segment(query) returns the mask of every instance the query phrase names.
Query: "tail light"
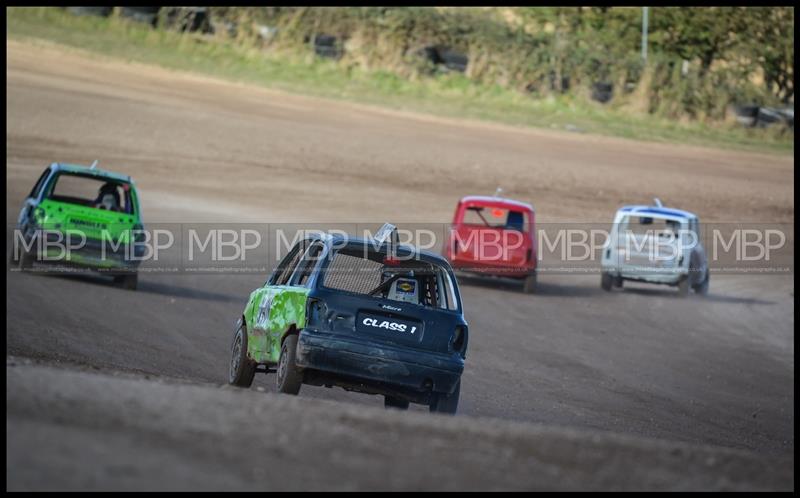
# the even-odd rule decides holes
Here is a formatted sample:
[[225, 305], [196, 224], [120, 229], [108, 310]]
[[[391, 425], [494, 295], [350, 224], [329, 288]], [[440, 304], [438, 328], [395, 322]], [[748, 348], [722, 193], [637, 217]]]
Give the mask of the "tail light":
[[467, 327], [462, 325], [458, 325], [455, 329], [450, 342], [450, 348], [452, 352], [456, 352], [460, 354], [462, 358], [465, 358], [466, 349], [467, 349], [468, 336]]

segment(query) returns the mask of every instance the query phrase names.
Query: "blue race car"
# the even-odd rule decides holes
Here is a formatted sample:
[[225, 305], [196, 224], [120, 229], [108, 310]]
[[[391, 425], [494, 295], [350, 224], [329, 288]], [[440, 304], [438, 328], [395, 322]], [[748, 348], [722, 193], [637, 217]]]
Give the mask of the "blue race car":
[[254, 290], [237, 324], [232, 345], [229, 382], [235, 386], [250, 387], [255, 371], [275, 372], [278, 391], [297, 395], [302, 384], [333, 387], [370, 394], [383, 395], [387, 407], [407, 409], [411, 402], [428, 405], [431, 411], [454, 414], [457, 409], [468, 340], [468, 327], [464, 317], [456, 279], [450, 266], [443, 257], [408, 246], [338, 235], [321, 234], [308, 237], [298, 242], [279, 264], [263, 287]]

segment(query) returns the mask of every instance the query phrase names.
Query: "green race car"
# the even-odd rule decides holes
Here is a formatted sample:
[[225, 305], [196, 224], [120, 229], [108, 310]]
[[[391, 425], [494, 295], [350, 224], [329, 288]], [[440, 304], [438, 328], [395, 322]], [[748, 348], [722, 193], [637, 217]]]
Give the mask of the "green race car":
[[21, 270], [30, 270], [36, 262], [72, 268], [77, 267], [96, 270], [113, 276], [116, 283], [127, 289], [136, 290], [138, 279], [138, 266], [145, 248], [139, 241], [143, 231], [137, 192], [133, 181], [129, 176], [98, 169], [95, 163], [89, 167], [55, 162], [46, 168], [25, 200], [19, 216], [12, 249], [12, 261]]

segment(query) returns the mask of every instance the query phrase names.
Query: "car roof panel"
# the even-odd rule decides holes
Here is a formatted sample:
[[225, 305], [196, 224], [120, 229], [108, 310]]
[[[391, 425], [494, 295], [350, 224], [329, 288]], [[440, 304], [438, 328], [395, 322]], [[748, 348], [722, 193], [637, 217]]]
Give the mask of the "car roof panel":
[[104, 178], [129, 183], [133, 183], [131, 176], [96, 168], [93, 169], [89, 167], [81, 165], [66, 163], [53, 163], [53, 167], [54, 171], [58, 171], [83, 175], [94, 176], [100, 178]]
[[534, 211], [534, 207], [531, 204], [520, 201], [500, 197], [488, 196], [471, 195], [461, 198], [460, 203], [479, 204], [490, 206], [498, 206], [513, 207], [527, 210]]
[[[338, 234], [316, 234], [309, 237], [312, 240], [328, 241], [334, 244], [346, 240], [348, 245], [361, 246], [368, 245], [374, 248], [375, 246], [374, 241], [360, 237]], [[404, 244], [397, 244], [397, 248], [401, 251], [418, 254], [425, 259], [449, 268], [449, 264], [445, 258], [439, 254], [426, 250], [416, 248], [416, 247]]]
[[619, 211], [634, 214], [648, 214], [689, 219], [698, 218], [695, 214], [690, 212], [678, 209], [643, 205], [632, 205], [628, 206], [625, 206], [619, 209]]

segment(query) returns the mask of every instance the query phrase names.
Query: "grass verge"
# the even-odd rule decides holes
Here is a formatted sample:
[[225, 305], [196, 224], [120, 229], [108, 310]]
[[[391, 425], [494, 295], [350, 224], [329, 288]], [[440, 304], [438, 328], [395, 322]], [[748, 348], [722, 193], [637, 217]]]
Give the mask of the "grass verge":
[[19, 8], [7, 8], [7, 38], [19, 40], [43, 40], [130, 61], [145, 63], [303, 94], [340, 99], [450, 117], [486, 120], [515, 125], [579, 131], [634, 139], [788, 154], [794, 151], [793, 134], [779, 134], [772, 130], [752, 130], [733, 125], [713, 125], [702, 123], [681, 123], [648, 115], [637, 114], [574, 97], [536, 99], [496, 86], [476, 84], [460, 74], [451, 74], [411, 81], [387, 71], [366, 71], [315, 58], [311, 52], [303, 54], [280, 54], [221, 40], [152, 29], [148, 26], [111, 17], [76, 16], [58, 8]]

